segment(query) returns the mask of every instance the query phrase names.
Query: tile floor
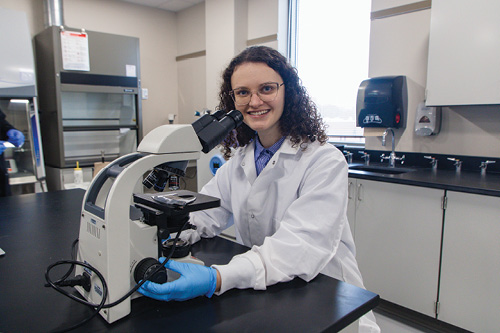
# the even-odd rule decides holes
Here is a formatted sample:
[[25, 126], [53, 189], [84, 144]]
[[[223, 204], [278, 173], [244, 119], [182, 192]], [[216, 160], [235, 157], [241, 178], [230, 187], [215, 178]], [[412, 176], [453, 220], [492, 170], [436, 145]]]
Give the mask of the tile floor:
[[433, 331], [424, 331], [407, 325], [385, 316], [375, 312], [375, 316], [382, 333], [414, 333], [429, 332]]

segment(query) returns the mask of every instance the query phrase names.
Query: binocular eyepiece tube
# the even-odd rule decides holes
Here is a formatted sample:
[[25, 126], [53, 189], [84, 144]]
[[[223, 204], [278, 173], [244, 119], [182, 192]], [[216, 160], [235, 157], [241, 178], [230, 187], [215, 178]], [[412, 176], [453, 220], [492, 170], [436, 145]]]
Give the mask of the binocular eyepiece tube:
[[234, 129], [241, 125], [243, 121], [243, 116], [239, 110], [233, 110], [224, 115], [224, 110], [219, 110], [212, 114], [206, 114], [192, 124], [203, 148], [202, 151], [206, 154], [223, 141], [223, 139]]

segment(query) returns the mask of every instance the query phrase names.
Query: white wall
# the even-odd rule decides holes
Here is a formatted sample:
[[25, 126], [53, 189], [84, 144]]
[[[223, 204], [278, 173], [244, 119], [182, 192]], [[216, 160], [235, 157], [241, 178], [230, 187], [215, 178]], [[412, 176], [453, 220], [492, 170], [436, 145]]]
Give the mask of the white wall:
[[[408, 121], [406, 129], [397, 131], [397, 151], [432, 153], [438, 154], [500, 157], [500, 106], [473, 106], [445, 107], [442, 111], [443, 116], [441, 132], [437, 136], [429, 137], [419, 137], [414, 134], [414, 120], [416, 107], [419, 101], [423, 100], [423, 90], [426, 86], [428, 43], [430, 31], [430, 21], [431, 9], [374, 20], [371, 25], [369, 77], [398, 74], [405, 75], [409, 78], [409, 110]], [[387, 0], [372, 0], [372, 12], [404, 5], [419, 1]], [[391, 148], [381, 146], [381, 137], [366, 137], [366, 148], [374, 150], [386, 150]]]
[[178, 49], [177, 57], [187, 56], [195, 54], [193, 57], [189, 57], [185, 59], [177, 60], [178, 86], [178, 118], [176, 123], [189, 124], [196, 120], [195, 111], [203, 112], [201, 111], [208, 107], [206, 101], [206, 72], [205, 67], [206, 59], [206, 55], [199, 55], [199, 51], [206, 53], [205, 20], [205, 3], [201, 3], [178, 13], [176, 18], [178, 37], [177, 41]]
[[250, 40], [278, 33], [278, 15], [279, 11], [278, 5], [278, 1], [260, 0], [251, 0], [248, 4], [248, 39]]
[[[195, 120], [194, 111], [201, 111], [205, 108], [212, 110], [218, 105], [218, 96], [222, 72], [233, 57], [249, 45], [253, 45], [263, 39], [266, 43], [261, 43], [278, 49], [282, 51], [286, 50], [286, 8], [287, 4], [286, 0], [207, 0], [203, 3], [192, 7], [177, 14], [178, 48], [180, 58], [177, 62], [178, 67], [179, 99], [179, 123], [191, 123]], [[198, 186], [199, 190], [212, 176], [208, 167], [210, 158], [217, 150], [207, 155], [202, 155], [198, 163]], [[198, 53], [205, 50], [205, 54]]]
[[32, 36], [43, 30], [44, 26], [43, 5], [43, 1], [37, 0], [4, 0], [0, 2], [0, 7], [15, 10], [22, 11], [26, 13], [30, 32]]

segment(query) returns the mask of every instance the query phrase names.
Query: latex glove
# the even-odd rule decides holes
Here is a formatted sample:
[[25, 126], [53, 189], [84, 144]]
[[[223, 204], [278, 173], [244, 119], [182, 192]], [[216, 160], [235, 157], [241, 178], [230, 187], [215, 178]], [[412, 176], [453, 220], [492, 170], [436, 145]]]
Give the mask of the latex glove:
[[[182, 276], [175, 281], [158, 284], [147, 280], [138, 290], [141, 294], [157, 300], [169, 301], [173, 300], [182, 301], [205, 295], [210, 298], [215, 291], [217, 282], [217, 271], [213, 268], [195, 264], [177, 262], [173, 260], [169, 260], [165, 267], [178, 273]], [[165, 258], [161, 257], [159, 261], [163, 263]]]
[[15, 145], [15, 146], [20, 147], [22, 146], [25, 140], [23, 133], [18, 130], [15, 129], [11, 129], [7, 131], [7, 135], [9, 138], [9, 140], [8, 141]]
[[0, 155], [4, 154], [3, 153], [6, 148], [4, 144], [4, 141], [0, 141]]

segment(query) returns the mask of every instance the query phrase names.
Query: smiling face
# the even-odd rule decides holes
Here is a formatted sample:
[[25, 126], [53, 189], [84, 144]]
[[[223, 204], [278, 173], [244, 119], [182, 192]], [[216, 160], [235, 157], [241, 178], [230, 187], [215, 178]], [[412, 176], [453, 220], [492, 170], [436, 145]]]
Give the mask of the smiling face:
[[269, 147], [280, 139], [282, 135], [280, 128], [279, 121], [283, 112], [285, 99], [285, 91], [284, 86], [279, 87], [276, 98], [272, 101], [264, 102], [257, 93], [265, 83], [277, 83], [282, 84], [283, 80], [278, 73], [264, 63], [246, 62], [236, 67], [231, 78], [231, 85], [233, 90], [238, 89], [244, 89], [252, 93], [249, 104], [244, 106], [237, 106], [237, 108], [243, 115], [244, 121], [250, 128], [258, 133], [260, 141], [264, 147]]

